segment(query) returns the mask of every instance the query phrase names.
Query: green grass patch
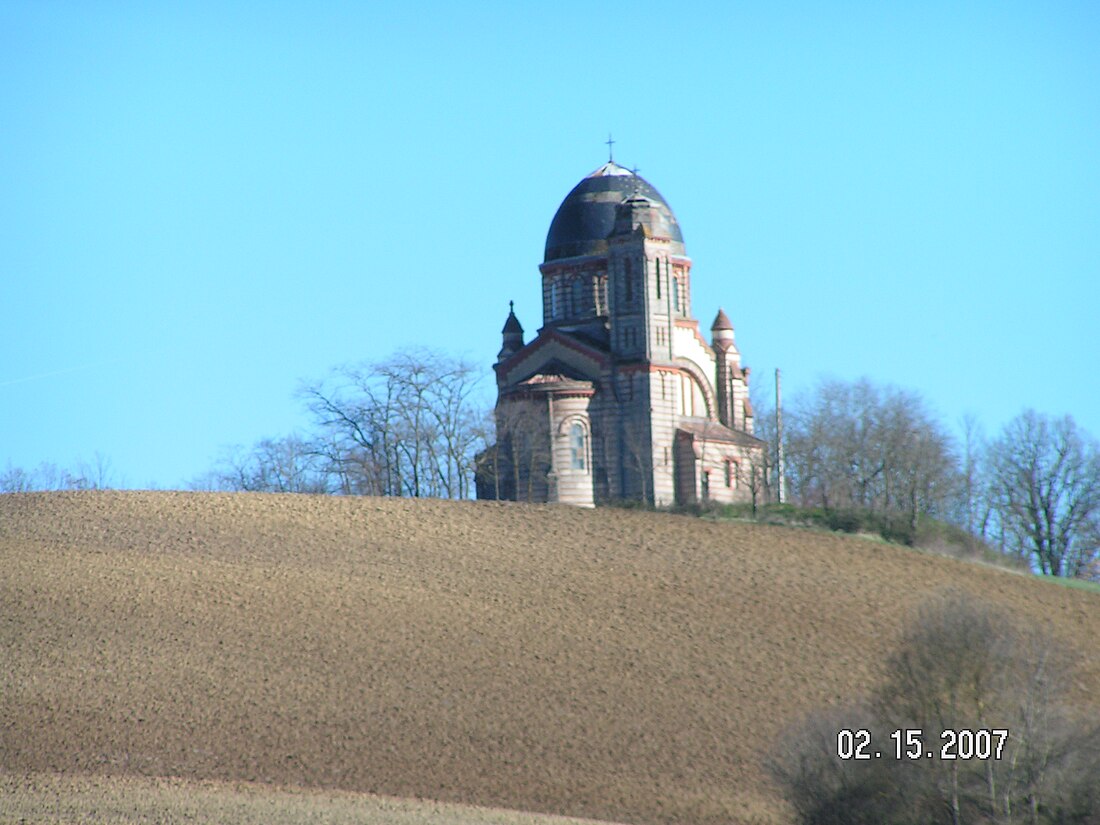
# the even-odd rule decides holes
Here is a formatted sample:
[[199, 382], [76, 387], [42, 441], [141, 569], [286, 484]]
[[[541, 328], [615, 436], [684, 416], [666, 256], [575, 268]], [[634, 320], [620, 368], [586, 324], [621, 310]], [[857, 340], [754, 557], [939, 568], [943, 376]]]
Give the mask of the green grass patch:
[[1071, 578], [1042, 574], [1038, 574], [1037, 577], [1043, 580], [1052, 582], [1066, 587], [1100, 593], [1100, 582], [1095, 582], [1082, 579]]
[[882, 512], [851, 508], [802, 507], [797, 505], [772, 503], [760, 504], [754, 509], [751, 503], [721, 504], [717, 503], [678, 505], [667, 508], [657, 508], [638, 502], [620, 505], [630, 508], [657, 509], [714, 520], [752, 521], [765, 524], [839, 532], [916, 548], [942, 555], [979, 562], [1019, 572], [1030, 572], [1024, 561], [1004, 554], [959, 526], [922, 515], [914, 527], [910, 514], [902, 512]]

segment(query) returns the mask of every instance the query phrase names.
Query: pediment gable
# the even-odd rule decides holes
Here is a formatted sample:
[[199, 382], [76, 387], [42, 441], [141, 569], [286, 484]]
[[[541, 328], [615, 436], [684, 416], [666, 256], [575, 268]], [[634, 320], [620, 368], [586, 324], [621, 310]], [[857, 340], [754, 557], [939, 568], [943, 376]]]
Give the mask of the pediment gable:
[[497, 366], [498, 373], [504, 386], [512, 386], [539, 374], [548, 375], [558, 375], [573, 380], [594, 380], [598, 378], [606, 362], [607, 354], [588, 344], [554, 330], [548, 330], [543, 332], [532, 342]]
[[567, 380], [580, 381], [591, 380], [591, 376], [584, 374], [573, 365], [565, 362], [556, 357], [540, 365], [537, 372], [526, 378], [521, 380], [521, 382], [560, 380]]

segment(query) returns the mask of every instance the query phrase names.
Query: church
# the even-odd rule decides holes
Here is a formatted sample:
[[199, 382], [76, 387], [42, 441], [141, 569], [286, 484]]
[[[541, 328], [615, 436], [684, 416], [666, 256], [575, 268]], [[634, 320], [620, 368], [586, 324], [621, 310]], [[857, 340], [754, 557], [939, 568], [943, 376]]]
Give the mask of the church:
[[764, 483], [765, 443], [753, 436], [753, 414], [748, 391], [749, 367], [742, 366], [730, 318], [719, 308], [706, 341], [691, 310], [691, 265], [675, 215], [657, 190], [642, 177], [610, 160], [580, 181], [564, 199], [550, 223], [542, 265], [542, 327], [529, 343], [513, 307], [507, 316], [495, 369], [498, 394], [495, 410], [496, 442], [478, 457], [478, 498], [563, 503], [587, 507], [612, 500], [631, 499], [656, 505], [749, 501]]

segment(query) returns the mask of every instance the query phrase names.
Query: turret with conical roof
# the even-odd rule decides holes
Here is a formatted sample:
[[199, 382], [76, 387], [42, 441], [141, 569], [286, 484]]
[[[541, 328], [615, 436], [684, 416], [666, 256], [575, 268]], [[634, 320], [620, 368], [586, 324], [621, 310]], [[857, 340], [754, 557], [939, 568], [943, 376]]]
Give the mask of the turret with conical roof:
[[711, 327], [711, 332], [729, 332], [731, 339], [734, 328], [729, 318], [721, 307]]
[[720, 422], [728, 427], [736, 429], [740, 424], [737, 412], [737, 394], [734, 388], [734, 382], [741, 380], [739, 353], [734, 341], [734, 328], [724, 310], [720, 308], [711, 328], [712, 336], [712, 347], [715, 353], [715, 388]]

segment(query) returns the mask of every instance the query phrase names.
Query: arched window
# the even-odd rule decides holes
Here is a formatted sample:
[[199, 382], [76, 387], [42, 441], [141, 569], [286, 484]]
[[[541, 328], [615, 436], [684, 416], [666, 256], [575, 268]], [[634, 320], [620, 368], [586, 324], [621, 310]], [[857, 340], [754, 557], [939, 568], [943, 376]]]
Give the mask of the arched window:
[[555, 277], [551, 282], [550, 293], [550, 309], [551, 319], [555, 320], [561, 317], [562, 313], [562, 298], [559, 278]]
[[681, 305], [680, 284], [679, 278], [675, 275], [670, 279], [671, 283], [672, 297], [674, 310], [678, 312], [682, 309]]
[[584, 470], [586, 466], [587, 440], [584, 427], [579, 423], [573, 423], [571, 427], [570, 434], [571, 466], [573, 470]]
[[582, 278], [578, 277], [573, 279], [571, 286], [572, 316], [576, 317], [587, 314], [584, 297], [584, 282]]

